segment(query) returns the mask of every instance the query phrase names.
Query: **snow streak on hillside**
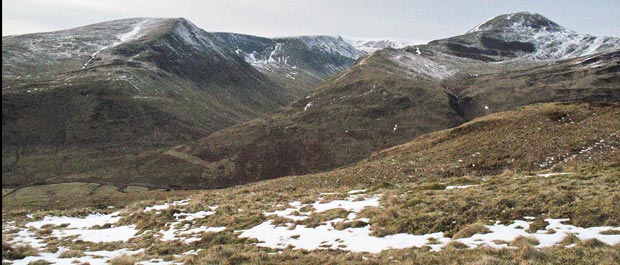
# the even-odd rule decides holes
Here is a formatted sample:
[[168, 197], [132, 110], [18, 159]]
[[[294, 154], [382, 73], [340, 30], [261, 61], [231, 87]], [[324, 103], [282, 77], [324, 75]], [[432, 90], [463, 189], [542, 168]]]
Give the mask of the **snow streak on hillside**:
[[152, 20], [149, 20], [146, 19], [139, 22], [128, 32], [118, 35], [118, 41], [115, 42], [109, 45], [104, 46], [92, 54], [90, 59], [83, 65], [81, 69], [85, 69], [91, 62], [95, 60], [98, 54], [105, 50], [109, 49], [127, 42], [140, 37], [140, 33], [142, 29], [144, 24]]
[[358, 50], [353, 46], [346, 42], [342, 37], [324, 36], [300, 36], [299, 39], [306, 45], [311, 49], [320, 51], [326, 53], [330, 54], [334, 54], [346, 57], [353, 59], [356, 59], [363, 55], [364, 53]]
[[367, 53], [371, 53], [381, 49], [388, 48], [400, 49], [411, 46], [424, 44], [428, 41], [416, 40], [403, 39], [391, 38], [354, 38], [344, 38], [344, 40], [351, 44], [354, 47], [359, 50]]

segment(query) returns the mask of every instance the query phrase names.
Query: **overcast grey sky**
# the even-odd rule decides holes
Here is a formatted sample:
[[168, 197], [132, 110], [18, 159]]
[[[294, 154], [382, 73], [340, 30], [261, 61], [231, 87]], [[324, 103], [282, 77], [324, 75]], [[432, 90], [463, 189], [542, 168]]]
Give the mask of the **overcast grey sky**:
[[174, 1], [154, 0], [108, 0], [102, 1], [74, 0], [2, 0], [2, 36], [9, 35], [65, 29], [110, 20], [133, 17], [185, 17], [205, 30], [235, 32], [271, 37], [276, 36], [309, 35], [339, 35], [353, 37], [388, 37], [418, 40], [431, 40], [461, 34], [483, 21], [500, 14], [524, 11], [539, 13], [568, 28], [581, 33], [620, 37], [620, 0], [432, 0], [356, 0], [238, 0], [178, 0]]

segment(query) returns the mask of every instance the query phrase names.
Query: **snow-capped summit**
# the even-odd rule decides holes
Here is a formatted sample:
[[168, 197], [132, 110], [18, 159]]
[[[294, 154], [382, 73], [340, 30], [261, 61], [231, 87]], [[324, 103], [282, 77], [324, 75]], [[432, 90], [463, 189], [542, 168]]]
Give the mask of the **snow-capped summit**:
[[465, 34], [441, 40], [434, 41], [428, 44], [447, 53], [463, 57], [486, 61], [532, 60], [537, 61], [546, 61], [563, 60], [613, 50], [620, 49], [620, 38], [610, 37], [599, 37], [586, 34], [581, 34], [565, 28], [541, 15], [523, 12], [497, 16], [478, 25]]
[[539, 31], [556, 32], [565, 30], [563, 27], [543, 16], [539, 14], [526, 12], [518, 12], [520, 13], [505, 14], [494, 17], [480, 24], [469, 31], [467, 33], [496, 30], [497, 31], [516, 31], [514, 30], [523, 31], [521, 30], [530, 31]]

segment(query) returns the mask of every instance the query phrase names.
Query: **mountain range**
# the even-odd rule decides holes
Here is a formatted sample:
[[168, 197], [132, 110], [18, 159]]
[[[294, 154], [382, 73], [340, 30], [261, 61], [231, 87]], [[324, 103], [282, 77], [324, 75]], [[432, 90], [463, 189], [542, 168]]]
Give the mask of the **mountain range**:
[[408, 142], [422, 135], [457, 126], [482, 116], [537, 103], [554, 102], [577, 103], [614, 103], [620, 101], [620, 38], [599, 37], [573, 32], [538, 14], [516, 13], [494, 17], [462, 35], [417, 45], [410, 42], [354, 40], [328, 36], [269, 38], [230, 33], [209, 33], [182, 19], [137, 18], [106, 22], [63, 31], [3, 37], [3, 186], [21, 186], [28, 182], [43, 184], [79, 180], [91, 182], [173, 188], [219, 188], [267, 179], [327, 171], [359, 161], [380, 150]]
[[[254, 42], [241, 44], [243, 35], [205, 32], [185, 19], [161, 19], [139, 18], [106, 22], [64, 31], [3, 37], [3, 120], [11, 130], [3, 130], [3, 140], [8, 144], [17, 142], [32, 144], [80, 144], [158, 141], [175, 141], [192, 139], [249, 119], [287, 104], [308, 91], [311, 86], [336, 73], [349, 67], [361, 53], [340, 39], [323, 36], [292, 38], [277, 41], [256, 37], [248, 37]], [[324, 50], [323, 43], [339, 46], [343, 50]], [[260, 51], [248, 51], [249, 55], [240, 53], [247, 47], [262, 47]]]
[[[175, 152], [185, 154], [200, 162], [196, 172], [209, 187], [222, 187], [277, 177], [322, 172], [343, 166], [360, 160], [379, 150], [407, 142], [416, 137], [436, 131], [453, 127], [481, 116], [535, 103], [552, 102], [592, 102], [611, 103], [620, 101], [620, 80], [618, 75], [620, 59], [619, 39], [578, 34], [564, 29], [540, 15], [524, 13], [495, 17], [463, 35], [400, 49], [382, 49], [364, 57], [348, 70], [317, 87], [314, 93], [266, 116], [219, 131], [199, 140], [174, 148]], [[547, 40], [568, 36], [579, 41], [566, 48], [548, 45]], [[173, 158], [160, 158], [169, 169], [192, 163], [180, 156]]]

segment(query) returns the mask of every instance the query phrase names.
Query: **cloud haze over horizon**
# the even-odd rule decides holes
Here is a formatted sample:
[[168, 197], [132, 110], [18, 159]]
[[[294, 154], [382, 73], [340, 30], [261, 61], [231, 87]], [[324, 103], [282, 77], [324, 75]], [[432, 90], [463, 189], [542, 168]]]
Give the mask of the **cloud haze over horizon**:
[[487, 19], [501, 14], [525, 11], [541, 14], [569, 29], [588, 34], [620, 37], [620, 2], [616, 0], [584, 1], [534, 0], [510, 1], [481, 0], [463, 1], [446, 0], [426, 1], [313, 0], [299, 1], [267, 0], [243, 0], [239, 1], [213, 0], [202, 1], [196, 0], [175, 1], [121, 0], [98, 1], [68, 0], [45, 1], [41, 0], [4, 0], [2, 4], [2, 36], [60, 30], [111, 20], [135, 17], [185, 17], [206, 31], [216, 31], [235, 32], [268, 37], [302, 35], [334, 35], [376, 38], [386, 37], [427, 41], [461, 34]]

